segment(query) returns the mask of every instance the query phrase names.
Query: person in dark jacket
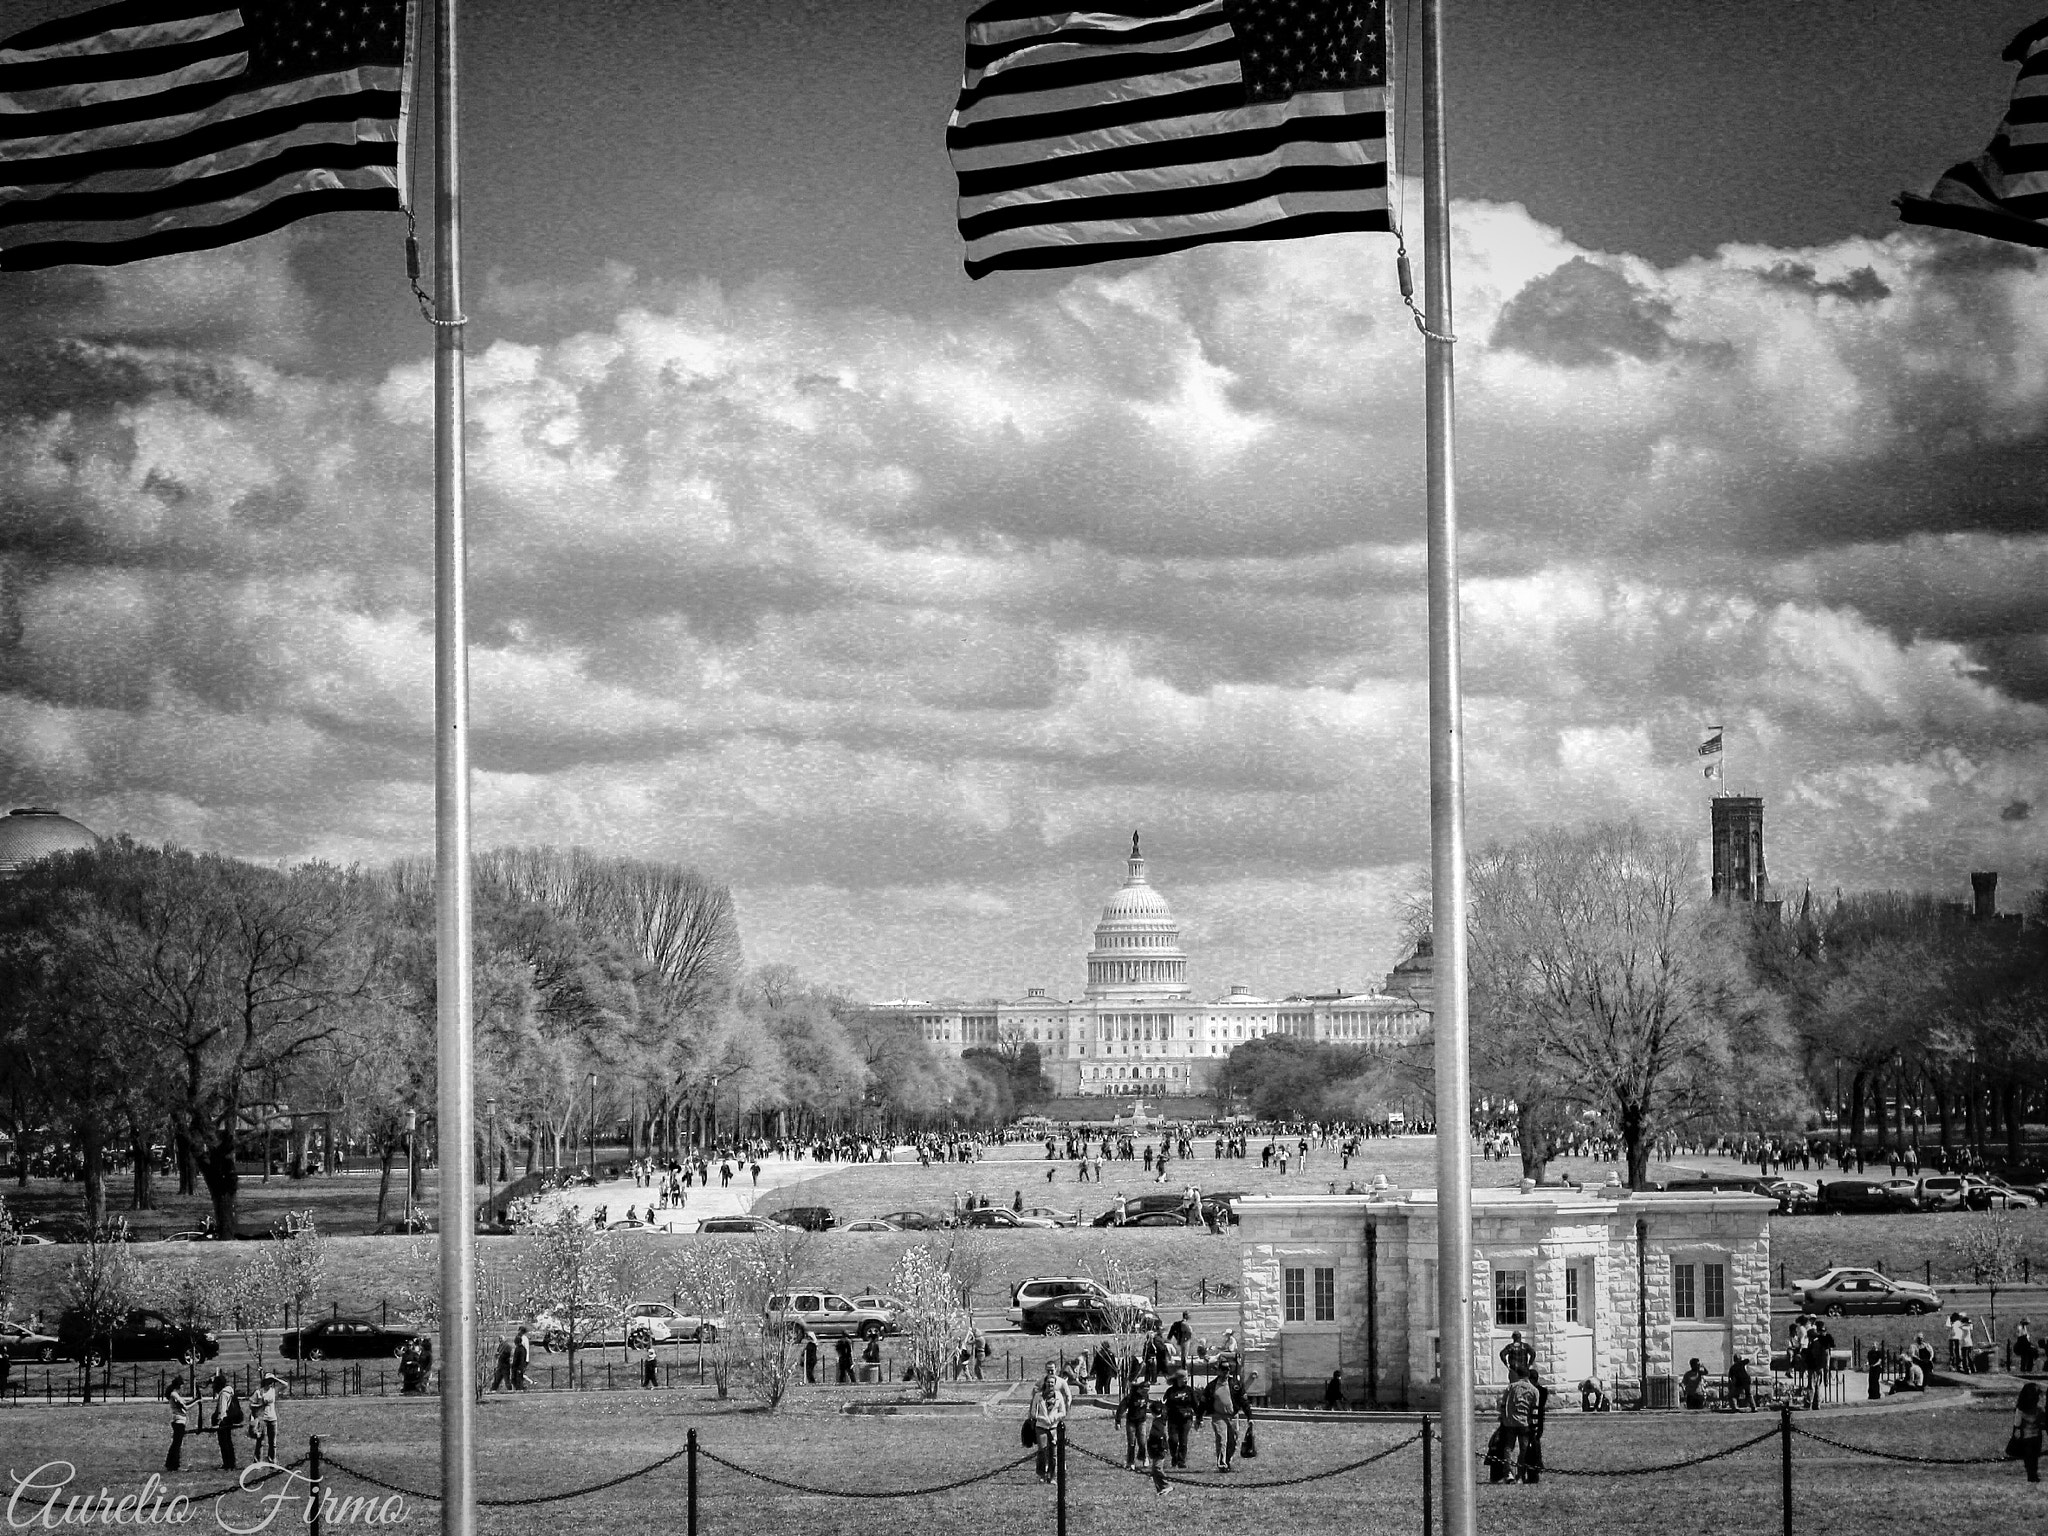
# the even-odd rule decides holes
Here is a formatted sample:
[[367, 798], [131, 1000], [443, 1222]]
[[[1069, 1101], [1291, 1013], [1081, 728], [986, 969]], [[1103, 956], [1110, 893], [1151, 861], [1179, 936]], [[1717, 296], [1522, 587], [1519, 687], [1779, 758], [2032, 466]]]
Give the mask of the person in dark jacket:
[[164, 1394], [170, 1413], [171, 1442], [166, 1457], [164, 1471], [177, 1472], [181, 1470], [181, 1452], [182, 1442], [189, 1429], [190, 1412], [192, 1400], [184, 1394], [185, 1379], [181, 1374], [173, 1377]]
[[1239, 1433], [1236, 1420], [1241, 1416], [1248, 1416], [1248, 1407], [1234, 1369], [1226, 1368], [1213, 1378], [1200, 1402], [1197, 1423], [1205, 1416], [1212, 1422], [1217, 1472], [1232, 1472], [1239, 1447]]
[[852, 1343], [850, 1338], [843, 1336], [836, 1341], [836, 1384], [853, 1384], [855, 1380]]
[[[1150, 1399], [1148, 1385], [1142, 1376], [1134, 1376], [1128, 1384], [1115, 1412], [1114, 1422], [1123, 1426], [1126, 1433], [1126, 1470], [1150, 1469], [1157, 1490], [1163, 1491], [1166, 1486], [1159, 1460], [1150, 1450], [1148, 1429], [1158, 1414]], [[1162, 1424], [1159, 1428], [1162, 1456], [1164, 1451], [1164, 1432]]]
[[1167, 1449], [1171, 1465], [1178, 1469], [1186, 1469], [1189, 1431], [1199, 1413], [1199, 1404], [1185, 1371], [1176, 1370], [1171, 1374], [1162, 1404], [1166, 1422]]
[[1114, 1352], [1106, 1339], [1098, 1343], [1093, 1358], [1093, 1372], [1096, 1395], [1109, 1396], [1116, 1366]]

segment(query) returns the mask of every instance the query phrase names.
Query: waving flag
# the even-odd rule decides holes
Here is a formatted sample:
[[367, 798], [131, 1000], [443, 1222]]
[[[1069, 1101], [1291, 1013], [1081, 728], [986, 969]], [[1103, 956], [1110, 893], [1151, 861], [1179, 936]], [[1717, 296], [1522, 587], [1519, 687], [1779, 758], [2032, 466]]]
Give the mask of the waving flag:
[[946, 138], [959, 183], [959, 225], [971, 278], [999, 268], [1044, 268], [1146, 256], [1216, 241], [1291, 238], [1338, 231], [1388, 230], [1387, 35], [1382, 0], [1117, 0], [1113, 7], [1081, 9], [1045, 0], [991, 0], [970, 16], [963, 83]]
[[81, 14], [47, 22], [0, 42], [0, 268], [20, 270], [69, 263], [106, 265], [235, 243], [324, 210], [400, 208], [399, 151], [409, 30], [407, 0], [248, 0], [237, 8], [211, 0], [122, 0]]
[[1724, 731], [1722, 726], [1708, 727], [1708, 734], [1697, 750], [1699, 756], [1710, 759], [1702, 771], [1707, 780], [1719, 780], [1723, 778]]
[[1928, 198], [1905, 193], [1896, 201], [1904, 222], [1946, 227], [2021, 244], [2048, 248], [2048, 18], [2023, 29], [2001, 55], [2020, 66], [2011, 103], [1986, 152], [1975, 159], [1955, 165], [1939, 179]]

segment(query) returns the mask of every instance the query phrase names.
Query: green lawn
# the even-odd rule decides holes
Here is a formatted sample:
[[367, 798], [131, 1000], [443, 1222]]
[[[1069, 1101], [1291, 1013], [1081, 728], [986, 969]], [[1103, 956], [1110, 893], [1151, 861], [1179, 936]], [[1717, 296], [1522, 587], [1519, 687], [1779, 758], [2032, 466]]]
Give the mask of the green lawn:
[[[492, 1399], [480, 1409], [479, 1478], [485, 1498], [520, 1498], [587, 1485], [640, 1467], [678, 1448], [694, 1426], [704, 1450], [793, 1482], [843, 1491], [915, 1488], [1000, 1466], [1018, 1456], [1020, 1407], [1001, 1402], [990, 1417], [844, 1416], [799, 1404], [774, 1418], [683, 1391], [579, 1399]], [[1203, 1472], [1198, 1439], [1187, 1486], [1156, 1499], [1147, 1481], [1074, 1454], [1070, 1462], [1070, 1528], [1076, 1535], [1158, 1529], [1162, 1516], [1179, 1533], [1291, 1536], [1312, 1532], [1414, 1533], [1419, 1527], [1420, 1449], [1411, 1447], [1364, 1471], [1278, 1489], [1252, 1486], [1356, 1460], [1411, 1435], [1408, 1424], [1267, 1423], [1259, 1430], [1263, 1455], [1226, 1480]], [[1781, 1529], [1776, 1440], [1694, 1469], [1623, 1479], [1550, 1475], [1539, 1487], [1479, 1487], [1480, 1529], [1490, 1532], [1665, 1536], [1676, 1530], [1771, 1534]], [[1865, 1459], [1804, 1439], [1795, 1442], [1796, 1530], [1813, 1533], [1911, 1529], [1934, 1523], [1956, 1532], [2025, 1530], [2041, 1519], [2044, 1489], [2025, 1485], [2017, 1466], [1913, 1467]], [[1052, 1495], [1024, 1467], [957, 1491], [886, 1502], [794, 1493], [734, 1473], [702, 1460], [700, 1527], [709, 1536], [789, 1536], [915, 1528], [921, 1536], [1053, 1531]], [[76, 1487], [127, 1492], [160, 1464], [164, 1432], [156, 1409], [7, 1409], [0, 1418], [8, 1468], [19, 1474], [49, 1459], [73, 1462]], [[313, 1431], [340, 1461], [413, 1489], [435, 1485], [434, 1402], [286, 1403], [279, 1447], [296, 1457]], [[1767, 1416], [1560, 1416], [1545, 1444], [1552, 1469], [1609, 1470], [1666, 1462], [1732, 1444], [1771, 1427]], [[685, 1471], [679, 1462], [647, 1477], [571, 1502], [483, 1512], [483, 1530], [667, 1536], [684, 1528]], [[1799, 1423], [1856, 1444], [1926, 1456], [1995, 1454], [2006, 1434], [2007, 1413], [1962, 1407], [1876, 1416], [1807, 1415]], [[1120, 1460], [1120, 1436], [1103, 1413], [1082, 1410], [1073, 1428], [1075, 1443]], [[188, 1439], [187, 1470], [174, 1487], [214, 1488], [210, 1439]], [[435, 1506], [413, 1502], [407, 1524], [432, 1522]], [[371, 1491], [340, 1476], [339, 1491]]]

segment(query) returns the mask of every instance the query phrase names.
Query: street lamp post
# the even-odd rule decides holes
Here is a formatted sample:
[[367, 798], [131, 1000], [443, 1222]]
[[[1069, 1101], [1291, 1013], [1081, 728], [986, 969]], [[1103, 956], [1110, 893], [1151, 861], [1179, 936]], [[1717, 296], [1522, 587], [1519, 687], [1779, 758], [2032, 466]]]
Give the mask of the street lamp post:
[[587, 1074], [589, 1113], [589, 1141], [588, 1170], [591, 1181], [595, 1184], [595, 1148], [597, 1127], [595, 1118], [594, 1101], [597, 1074], [593, 1071]]
[[718, 1098], [718, 1088], [721, 1078], [721, 1074], [713, 1074], [711, 1078], [710, 1105], [710, 1124], [707, 1130], [707, 1141], [714, 1146], [717, 1141], [718, 1124], [717, 1120]]
[[486, 1209], [492, 1225], [496, 1225], [495, 1194], [495, 1171], [497, 1154], [495, 1136], [495, 1097], [486, 1100], [489, 1129], [486, 1147], [488, 1196]]
[[407, 1183], [407, 1210], [405, 1218], [405, 1229], [410, 1232], [414, 1208], [419, 1198], [419, 1183], [416, 1148], [417, 1110], [408, 1110], [406, 1132], [408, 1178]]

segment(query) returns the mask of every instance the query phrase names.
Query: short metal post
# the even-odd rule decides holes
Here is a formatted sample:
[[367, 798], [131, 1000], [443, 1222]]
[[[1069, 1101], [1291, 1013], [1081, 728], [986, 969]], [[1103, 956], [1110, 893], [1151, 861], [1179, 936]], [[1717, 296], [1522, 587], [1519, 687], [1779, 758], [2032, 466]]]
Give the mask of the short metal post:
[[309, 1475], [310, 1536], [323, 1536], [323, 1520], [322, 1459], [320, 1436], [314, 1435], [309, 1438], [308, 1477]]
[[1422, 1469], [1422, 1526], [1423, 1536], [1432, 1536], [1433, 1528], [1432, 1450], [1432, 1425], [1428, 1415], [1424, 1414], [1421, 1419]]
[[693, 1427], [687, 1434], [687, 1517], [686, 1536], [698, 1536], [698, 1431]]
[[1785, 1536], [1793, 1536], [1793, 1476], [1792, 1453], [1792, 1411], [1789, 1403], [1781, 1406], [1781, 1444], [1783, 1531]]
[[1062, 1421], [1054, 1426], [1055, 1444], [1056, 1504], [1056, 1536], [1067, 1536], [1066, 1425]]

